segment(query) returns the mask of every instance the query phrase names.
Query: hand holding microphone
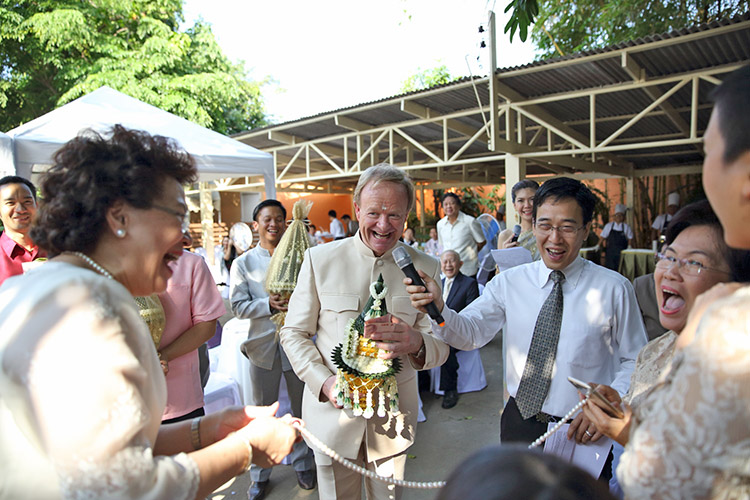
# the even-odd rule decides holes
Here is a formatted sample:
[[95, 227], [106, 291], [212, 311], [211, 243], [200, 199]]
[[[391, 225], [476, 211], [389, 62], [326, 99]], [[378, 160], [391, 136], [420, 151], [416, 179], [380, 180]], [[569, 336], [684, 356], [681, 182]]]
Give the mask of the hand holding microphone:
[[516, 224], [513, 229], [513, 236], [502, 245], [504, 249], [510, 248], [518, 246], [517, 241], [521, 233], [522, 229], [520, 225]]
[[516, 224], [513, 229], [513, 235], [510, 241], [513, 242], [517, 242], [518, 239], [520, 235], [522, 229], [520, 225]]
[[[407, 286], [407, 290], [410, 294], [411, 303], [416, 308], [426, 311], [433, 320], [440, 326], [444, 326], [444, 320], [440, 313], [444, 305], [442, 299], [439, 287], [433, 280], [426, 276], [427, 284], [418, 273], [407, 250], [402, 247], [396, 247], [393, 252], [393, 256], [396, 263], [406, 276], [411, 279], [412, 286]], [[427, 292], [417, 291], [418, 287], [424, 287]]]

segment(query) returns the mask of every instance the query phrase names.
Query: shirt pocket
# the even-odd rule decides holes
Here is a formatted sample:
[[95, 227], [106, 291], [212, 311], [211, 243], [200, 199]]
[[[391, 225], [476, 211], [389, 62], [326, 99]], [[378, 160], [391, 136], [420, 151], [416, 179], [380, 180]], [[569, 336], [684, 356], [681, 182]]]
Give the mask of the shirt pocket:
[[394, 296], [391, 300], [391, 313], [410, 326], [414, 326], [416, 322], [418, 311], [411, 304], [409, 296]]
[[344, 330], [349, 320], [357, 316], [360, 312], [360, 296], [352, 294], [337, 294], [323, 293], [320, 297], [321, 312], [319, 322], [323, 325], [336, 325], [336, 332], [337, 336], [343, 336]]

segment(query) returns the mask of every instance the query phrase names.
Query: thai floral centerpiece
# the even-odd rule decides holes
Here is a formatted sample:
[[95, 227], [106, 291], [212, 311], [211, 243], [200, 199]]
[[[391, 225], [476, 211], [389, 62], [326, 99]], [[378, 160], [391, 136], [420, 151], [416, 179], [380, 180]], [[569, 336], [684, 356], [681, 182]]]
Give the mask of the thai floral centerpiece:
[[335, 388], [338, 404], [352, 410], [355, 416], [362, 416], [369, 419], [374, 415], [373, 392], [377, 391], [378, 402], [377, 413], [380, 418], [386, 415], [386, 396], [389, 400], [391, 412], [398, 411], [398, 390], [395, 374], [399, 372], [401, 364], [399, 359], [380, 359], [379, 354], [385, 351], [376, 347], [375, 342], [364, 337], [364, 324], [369, 319], [382, 316], [387, 314], [384, 298], [388, 292], [381, 274], [376, 281], [371, 284], [369, 290], [370, 296], [363, 310], [357, 317], [350, 320], [346, 326], [344, 342], [336, 347], [332, 354], [332, 358], [338, 369]]
[[[305, 252], [310, 247], [306, 226], [306, 220], [312, 205], [312, 201], [304, 200], [298, 200], [294, 205], [292, 210], [293, 220], [279, 242], [270, 260], [265, 283], [266, 290], [270, 295], [279, 294], [284, 299], [288, 299], [295, 288]], [[277, 325], [277, 335], [285, 321], [286, 311], [279, 311], [271, 316], [271, 320]]]

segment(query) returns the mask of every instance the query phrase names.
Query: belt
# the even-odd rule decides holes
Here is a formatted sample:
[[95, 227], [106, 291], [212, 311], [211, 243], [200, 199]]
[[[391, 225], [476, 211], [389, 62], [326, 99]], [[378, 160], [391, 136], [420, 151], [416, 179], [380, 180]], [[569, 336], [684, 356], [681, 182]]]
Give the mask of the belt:
[[535, 415], [536, 420], [542, 423], [554, 423], [560, 421], [561, 419], [562, 418], [558, 417], [544, 413], [545, 412], [540, 412]]

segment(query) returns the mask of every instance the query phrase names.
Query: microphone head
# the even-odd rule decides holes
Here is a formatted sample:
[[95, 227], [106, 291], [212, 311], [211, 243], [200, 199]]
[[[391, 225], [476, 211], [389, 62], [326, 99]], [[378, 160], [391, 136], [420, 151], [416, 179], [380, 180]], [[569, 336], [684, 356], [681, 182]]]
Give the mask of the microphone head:
[[513, 229], [513, 232], [514, 236], [518, 237], [520, 234], [522, 230], [521, 226], [518, 224], [516, 224]]
[[398, 266], [398, 267], [402, 269], [411, 264], [412, 264], [412, 259], [407, 250], [402, 246], [397, 246], [392, 253], [394, 260]]

